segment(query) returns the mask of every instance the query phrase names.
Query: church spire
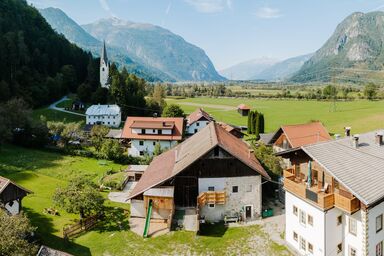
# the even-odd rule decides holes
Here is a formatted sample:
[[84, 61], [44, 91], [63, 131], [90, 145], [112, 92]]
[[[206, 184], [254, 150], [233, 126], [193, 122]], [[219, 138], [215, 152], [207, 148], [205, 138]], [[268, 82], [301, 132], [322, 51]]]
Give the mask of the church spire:
[[104, 61], [105, 64], [108, 65], [108, 60], [105, 41], [104, 39], [103, 43], [103, 47], [101, 55], [101, 61]]

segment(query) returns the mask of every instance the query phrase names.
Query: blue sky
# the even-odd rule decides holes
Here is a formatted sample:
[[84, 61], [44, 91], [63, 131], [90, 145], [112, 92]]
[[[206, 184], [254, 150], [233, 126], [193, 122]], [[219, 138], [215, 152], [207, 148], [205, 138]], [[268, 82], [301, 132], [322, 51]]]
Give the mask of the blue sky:
[[375, 10], [384, 10], [384, 0], [226, 0], [28, 0], [37, 7], [58, 7], [80, 24], [90, 23], [99, 19], [114, 16], [126, 20], [137, 22], [150, 23], [164, 27], [181, 36], [186, 40], [202, 48], [211, 59], [215, 66], [219, 70], [237, 63], [255, 58], [268, 57], [282, 59], [313, 52], [320, 48], [333, 32], [337, 25], [347, 16], [356, 11], [367, 12]]

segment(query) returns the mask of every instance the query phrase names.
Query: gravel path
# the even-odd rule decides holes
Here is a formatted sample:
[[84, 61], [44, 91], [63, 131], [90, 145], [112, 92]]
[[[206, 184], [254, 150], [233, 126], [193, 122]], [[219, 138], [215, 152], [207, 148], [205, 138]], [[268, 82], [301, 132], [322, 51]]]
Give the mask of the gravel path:
[[64, 96], [63, 98], [51, 104], [48, 108], [49, 109], [55, 110], [58, 111], [67, 113], [80, 116], [84, 116], [85, 118], [85, 114], [78, 113], [74, 112], [68, 111], [62, 108], [58, 108], [56, 105], [60, 103], [69, 99], [67, 96]]

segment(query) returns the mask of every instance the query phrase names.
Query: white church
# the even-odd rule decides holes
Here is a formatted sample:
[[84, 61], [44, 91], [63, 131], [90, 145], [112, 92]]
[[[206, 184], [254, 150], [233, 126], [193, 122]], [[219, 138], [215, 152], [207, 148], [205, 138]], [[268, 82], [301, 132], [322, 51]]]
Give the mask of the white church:
[[105, 88], [109, 88], [110, 84], [109, 77], [109, 72], [110, 64], [107, 55], [105, 40], [104, 43], [101, 55], [100, 64], [100, 81], [101, 87]]

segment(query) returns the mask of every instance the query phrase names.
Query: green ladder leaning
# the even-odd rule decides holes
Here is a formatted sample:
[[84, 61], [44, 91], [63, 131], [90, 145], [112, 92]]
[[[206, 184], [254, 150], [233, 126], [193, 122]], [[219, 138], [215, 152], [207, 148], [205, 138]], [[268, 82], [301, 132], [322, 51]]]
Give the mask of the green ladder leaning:
[[152, 214], [152, 200], [149, 200], [148, 208], [147, 213], [145, 224], [143, 236], [145, 238], [149, 237], [148, 236], [149, 229], [151, 216]]

